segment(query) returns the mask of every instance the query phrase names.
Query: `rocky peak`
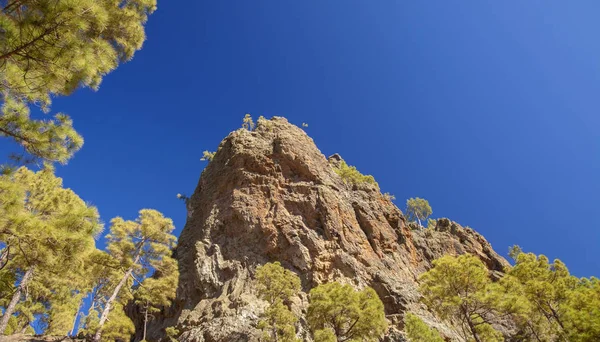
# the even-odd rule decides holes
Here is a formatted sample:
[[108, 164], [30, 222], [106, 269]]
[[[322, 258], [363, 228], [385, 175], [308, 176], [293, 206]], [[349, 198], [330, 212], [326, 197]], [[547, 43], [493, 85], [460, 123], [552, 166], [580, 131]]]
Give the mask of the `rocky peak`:
[[[254, 131], [240, 129], [231, 133], [222, 141], [214, 158], [207, 166], [189, 203], [190, 214], [176, 250], [181, 272], [178, 294], [173, 306], [167, 309], [154, 321], [148, 332], [150, 341], [164, 336], [164, 327], [174, 325], [180, 330], [179, 341], [256, 341], [258, 334], [255, 326], [266, 304], [257, 297], [253, 280], [254, 268], [264, 263], [278, 261], [301, 278], [304, 293], [322, 282], [338, 281], [359, 287], [372, 286], [384, 303], [387, 317], [396, 329], [391, 329], [389, 340], [403, 340], [398, 331], [401, 327], [403, 314], [408, 310], [419, 315], [450, 337], [455, 337], [452, 331], [436, 320], [419, 301], [417, 276], [430, 268], [432, 260], [446, 254], [472, 253], [482, 259], [492, 272], [501, 272], [508, 263], [496, 253], [481, 235], [446, 219], [439, 220], [435, 229], [410, 230], [402, 213], [374, 184], [347, 184], [335, 171], [343, 159], [337, 154], [326, 158], [302, 129], [291, 124], [284, 118], [275, 117], [270, 120], [260, 119]], [[308, 302], [305, 294], [293, 304], [293, 310], [300, 316], [304, 315]], [[310, 340], [302, 319], [300, 333], [305, 340]]]

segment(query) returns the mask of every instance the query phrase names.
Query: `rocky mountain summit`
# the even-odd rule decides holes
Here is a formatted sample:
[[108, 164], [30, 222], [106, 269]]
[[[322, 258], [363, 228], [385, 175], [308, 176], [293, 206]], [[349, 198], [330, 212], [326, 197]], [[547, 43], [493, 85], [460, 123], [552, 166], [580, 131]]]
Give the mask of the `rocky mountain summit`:
[[[270, 120], [260, 119], [255, 130], [240, 129], [231, 133], [222, 141], [216, 154], [202, 173], [198, 186], [188, 202], [189, 216], [175, 252], [180, 268], [180, 279], [177, 297], [172, 306], [157, 315], [148, 328], [148, 340], [157, 340], [164, 337], [164, 327], [174, 326], [180, 331], [177, 340], [186, 342], [257, 341], [259, 335], [256, 324], [267, 303], [258, 299], [253, 278], [256, 267], [275, 260], [301, 277], [304, 293], [320, 283], [335, 281], [351, 284], [358, 288], [371, 286], [384, 303], [386, 315], [392, 326], [386, 340], [402, 341], [402, 316], [408, 311], [415, 313], [452, 340], [461, 341], [451, 328], [436, 320], [419, 301], [417, 277], [432, 266], [432, 260], [446, 254], [470, 253], [479, 257], [492, 272], [501, 272], [508, 262], [496, 253], [482, 235], [447, 219], [439, 219], [435, 229], [410, 229], [400, 209], [384, 196], [376, 184], [345, 182], [334, 170], [342, 160], [338, 154], [326, 159], [306, 133], [283, 118], [276, 117]], [[307, 296], [303, 294], [291, 307], [299, 317], [304, 317], [308, 303]], [[300, 318], [300, 336], [305, 340], [310, 341], [305, 320]], [[140, 336], [141, 318], [132, 313]]]

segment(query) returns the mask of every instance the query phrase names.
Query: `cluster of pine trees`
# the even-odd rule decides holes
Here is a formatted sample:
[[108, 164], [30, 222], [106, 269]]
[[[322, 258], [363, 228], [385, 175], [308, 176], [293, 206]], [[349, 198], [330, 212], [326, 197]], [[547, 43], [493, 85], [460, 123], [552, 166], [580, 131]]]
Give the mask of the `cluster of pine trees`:
[[[420, 277], [419, 282], [423, 301], [438, 318], [442, 320], [466, 341], [485, 342], [500, 342], [506, 340], [528, 342], [589, 342], [600, 341], [600, 281], [596, 278], [580, 278], [570, 275], [564, 264], [558, 259], [551, 263], [545, 256], [521, 252], [520, 248], [514, 247], [510, 252], [516, 263], [501, 276], [492, 279], [488, 269], [478, 257], [468, 254], [457, 256], [445, 256], [434, 261], [434, 267]], [[388, 328], [382, 303], [373, 289], [368, 288], [358, 291], [351, 286], [333, 282], [317, 286], [308, 293], [309, 303], [306, 316], [311, 338], [316, 342], [360, 341], [364, 342], [379, 341]], [[257, 267], [256, 278], [259, 294], [268, 304], [257, 327], [263, 331], [262, 341], [299, 342], [296, 329], [300, 313], [291, 310], [301, 291], [300, 278], [276, 262]], [[407, 312], [404, 317], [404, 331], [409, 342], [442, 342], [446, 340], [441, 333], [414, 314]]]
[[[517, 247], [513, 247], [510, 253], [516, 263], [498, 279], [492, 280], [486, 267], [477, 257], [467, 254], [459, 256], [444, 256], [434, 262], [434, 267], [420, 277], [420, 289], [425, 303], [439, 318], [451, 323], [465, 340], [480, 342], [495, 342], [504, 341], [506, 336], [512, 341], [535, 342], [587, 342], [600, 341], [600, 281], [596, 278], [578, 278], [570, 274], [565, 265], [559, 259], [551, 263], [546, 256], [523, 252]], [[409, 315], [405, 318], [407, 335], [411, 341], [442, 341], [441, 335], [414, 315]], [[501, 333], [497, 327], [503, 327]]]
[[[308, 308], [306, 317], [312, 337], [315, 342], [357, 341], [368, 342], [379, 341], [387, 329], [387, 322], [385, 317], [383, 304], [373, 289], [368, 287], [357, 292], [352, 286], [334, 282], [318, 285], [308, 293], [310, 303]], [[262, 340], [268, 342], [298, 342], [296, 327], [299, 318], [291, 309], [293, 303], [298, 297], [301, 290], [300, 279], [292, 272], [283, 268], [279, 262], [265, 264], [257, 268], [256, 277], [259, 294], [268, 304], [257, 327], [263, 331]]]
[[105, 340], [128, 339], [133, 332], [133, 324], [124, 314], [123, 307], [132, 299], [142, 308], [146, 323], [157, 308], [169, 304], [175, 293], [178, 277], [177, 263], [170, 255], [176, 239], [171, 233], [174, 228], [172, 221], [157, 211], [148, 209], [141, 210], [136, 220], [128, 221], [118, 217], [111, 220], [106, 251], [96, 249], [95, 239], [102, 231], [103, 227], [96, 209], [86, 203], [71, 190], [63, 188], [61, 179], [55, 176], [51, 167], [47, 166], [36, 173], [24, 167], [0, 177], [0, 284], [0, 304], [4, 310], [0, 323], [0, 336], [21, 333], [33, 333], [32, 323], [45, 328], [44, 334], [64, 336], [74, 334], [77, 330], [99, 342], [105, 330], [107, 335]]
[[46, 334], [64, 336], [78, 332], [94, 340], [128, 340], [134, 325], [126, 316], [123, 307], [134, 302], [141, 310], [147, 323], [158, 308], [169, 304], [177, 285], [178, 274], [177, 265], [171, 255], [175, 242], [172, 221], [155, 210], [143, 209], [136, 220], [130, 221], [119, 217], [111, 219], [106, 250], [97, 250], [95, 241], [104, 230], [97, 209], [85, 202], [71, 190], [63, 187], [62, 180], [54, 175], [53, 162], [66, 163], [83, 144], [83, 139], [73, 128], [71, 119], [64, 113], [55, 114], [52, 118], [36, 119], [29, 107], [41, 108], [43, 112], [49, 113], [53, 96], [69, 95], [79, 87], [98, 89], [103, 77], [122, 63], [130, 60], [145, 40], [144, 26], [149, 16], [156, 8], [156, 0], [7, 0], [0, 3], [0, 135], [14, 141], [20, 150], [3, 161], [0, 179], [0, 305], [2, 312], [0, 319], [0, 335], [34, 332], [33, 323]]

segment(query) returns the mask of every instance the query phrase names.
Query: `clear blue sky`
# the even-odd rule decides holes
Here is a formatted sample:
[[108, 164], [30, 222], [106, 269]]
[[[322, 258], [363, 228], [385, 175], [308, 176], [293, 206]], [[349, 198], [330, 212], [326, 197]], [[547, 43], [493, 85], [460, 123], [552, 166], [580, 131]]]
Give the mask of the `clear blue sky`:
[[401, 208], [408, 197], [418, 196], [429, 199], [436, 217], [448, 217], [481, 232], [502, 255], [512, 244], [565, 261], [573, 273], [580, 276], [600, 275], [600, 224], [598, 220], [600, 187], [600, 4], [596, 1], [363, 1], [346, 0], [310, 1], [189, 1], [185, 3], [159, 0], [159, 9], [148, 22], [148, 41], [134, 59], [106, 77], [98, 93], [83, 89], [71, 97], [56, 99], [53, 109], [71, 114], [87, 143], [68, 165], [57, 169], [64, 181], [86, 200], [97, 206], [105, 222], [118, 215], [133, 219], [142, 207], [156, 208], [174, 219], [179, 233], [185, 222], [185, 210], [176, 193], [192, 194], [204, 164], [199, 159], [204, 149], [215, 150], [223, 136], [240, 126], [243, 115], [286, 116], [292, 123], [309, 123], [308, 131], [325, 155], [337, 152], [364, 173], [373, 174], [385, 192], [394, 193]]

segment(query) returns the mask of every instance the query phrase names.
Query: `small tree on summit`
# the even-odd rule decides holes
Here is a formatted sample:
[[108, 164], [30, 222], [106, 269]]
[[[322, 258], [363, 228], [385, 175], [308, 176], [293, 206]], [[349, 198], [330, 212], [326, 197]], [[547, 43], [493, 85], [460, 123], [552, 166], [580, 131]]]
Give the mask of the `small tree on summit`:
[[243, 119], [242, 127], [250, 131], [254, 130], [255, 124], [250, 114], [246, 114]]
[[411, 198], [407, 200], [407, 206], [406, 213], [409, 221], [414, 222], [416, 221], [420, 227], [423, 227], [421, 222], [429, 217], [432, 213], [432, 209], [428, 201], [422, 198]]

